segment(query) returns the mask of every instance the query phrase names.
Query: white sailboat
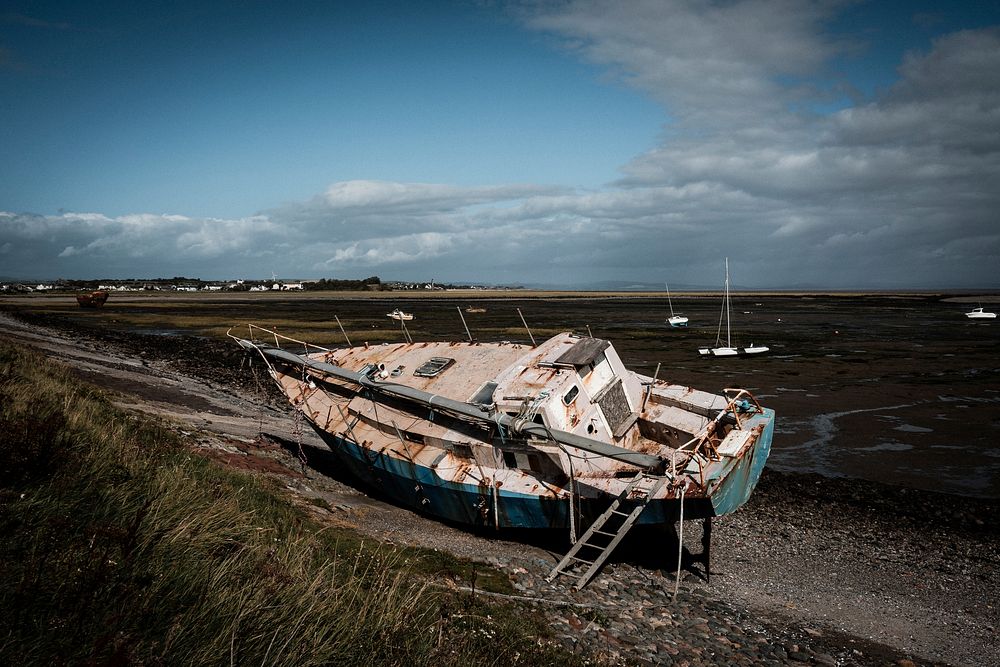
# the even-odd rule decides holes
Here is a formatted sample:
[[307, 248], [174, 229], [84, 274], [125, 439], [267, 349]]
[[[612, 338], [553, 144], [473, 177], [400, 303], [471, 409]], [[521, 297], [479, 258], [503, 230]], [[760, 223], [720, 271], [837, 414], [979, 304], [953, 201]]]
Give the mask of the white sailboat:
[[[699, 348], [699, 354], [721, 357], [744, 356], [766, 353], [770, 349], [766, 346], [751, 345], [744, 347], [733, 347], [731, 340], [730, 313], [730, 284], [728, 258], [726, 258], [726, 272], [724, 301], [716, 340], [714, 347]], [[721, 334], [722, 323], [725, 319], [726, 335], [725, 346], [722, 345]]]
[[672, 307], [672, 303], [669, 290], [669, 286], [665, 284], [670, 312], [670, 316], [667, 320], [671, 327], [686, 327], [688, 324], [688, 318], [680, 315], [676, 315]]

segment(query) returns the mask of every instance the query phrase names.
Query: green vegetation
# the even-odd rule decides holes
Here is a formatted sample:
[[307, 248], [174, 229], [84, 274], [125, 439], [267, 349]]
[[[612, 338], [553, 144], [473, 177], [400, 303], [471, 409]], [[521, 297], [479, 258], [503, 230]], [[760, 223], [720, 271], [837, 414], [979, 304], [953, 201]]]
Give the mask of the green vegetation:
[[324, 278], [319, 280], [303, 283], [303, 287], [307, 290], [314, 291], [328, 290], [341, 291], [350, 291], [373, 290], [377, 291], [384, 288], [381, 279], [377, 276], [373, 276], [368, 278], [360, 280], [334, 279], [328, 279]]
[[264, 478], [226, 470], [188, 450], [162, 424], [115, 409], [101, 391], [79, 383], [69, 370], [0, 341], [0, 529], [5, 538], [0, 544], [0, 660], [4, 664], [187, 664], [338, 665], [578, 664], [578, 658], [541, 640], [546, 627], [528, 608], [445, 591], [431, 584], [445, 576], [503, 591], [504, 575], [436, 552], [391, 548], [321, 524], [280, 495], [279, 485]]

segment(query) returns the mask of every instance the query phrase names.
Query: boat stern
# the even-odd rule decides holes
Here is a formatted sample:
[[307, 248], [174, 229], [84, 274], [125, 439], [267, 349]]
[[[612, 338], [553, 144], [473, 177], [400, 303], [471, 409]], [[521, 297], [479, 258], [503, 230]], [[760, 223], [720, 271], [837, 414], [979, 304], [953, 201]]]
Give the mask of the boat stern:
[[749, 445], [747, 450], [734, 459], [734, 464], [726, 473], [713, 483], [709, 494], [715, 515], [723, 515], [733, 512], [746, 503], [759, 480], [770, 452], [774, 428], [775, 414], [773, 409], [762, 408], [762, 412], [748, 421], [745, 428], [760, 429], [759, 435]]

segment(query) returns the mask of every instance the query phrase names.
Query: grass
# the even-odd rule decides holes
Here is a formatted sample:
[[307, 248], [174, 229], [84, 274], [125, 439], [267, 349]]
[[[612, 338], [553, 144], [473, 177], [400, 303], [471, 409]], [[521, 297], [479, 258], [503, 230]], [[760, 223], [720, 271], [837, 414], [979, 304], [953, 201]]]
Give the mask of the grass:
[[502, 591], [507, 582], [502, 573], [440, 553], [391, 547], [363, 540], [351, 532], [321, 525], [283, 497], [277, 485], [266, 478], [226, 470], [188, 450], [162, 424], [115, 409], [101, 391], [80, 383], [69, 370], [0, 340], [0, 533], [0, 661], [4, 664], [190, 664], [335, 665], [579, 664], [578, 658], [543, 640], [546, 625], [529, 608], [445, 592], [431, 583], [444, 576]]

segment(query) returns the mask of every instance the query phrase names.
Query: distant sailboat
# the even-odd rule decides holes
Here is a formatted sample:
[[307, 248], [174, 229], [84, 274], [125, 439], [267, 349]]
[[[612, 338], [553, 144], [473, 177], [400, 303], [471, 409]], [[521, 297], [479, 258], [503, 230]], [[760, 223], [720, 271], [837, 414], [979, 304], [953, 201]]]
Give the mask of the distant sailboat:
[[669, 286], [665, 284], [670, 312], [670, 316], [667, 320], [671, 327], [686, 327], [688, 324], [688, 318], [680, 315], [675, 315], [673, 308], [669, 290]]
[[412, 314], [403, 312], [399, 309], [394, 309], [391, 313], [387, 313], [386, 316], [391, 319], [399, 321], [410, 321], [414, 319], [414, 317]]
[[[752, 345], [740, 348], [732, 346], [730, 324], [730, 284], [728, 258], [726, 258], [726, 274], [724, 299], [716, 341], [714, 347], [699, 348], [699, 354], [721, 357], [744, 356], [766, 353], [770, 350], [767, 346]], [[726, 336], [725, 345], [721, 345], [721, 331], [723, 318], [725, 320]]]

